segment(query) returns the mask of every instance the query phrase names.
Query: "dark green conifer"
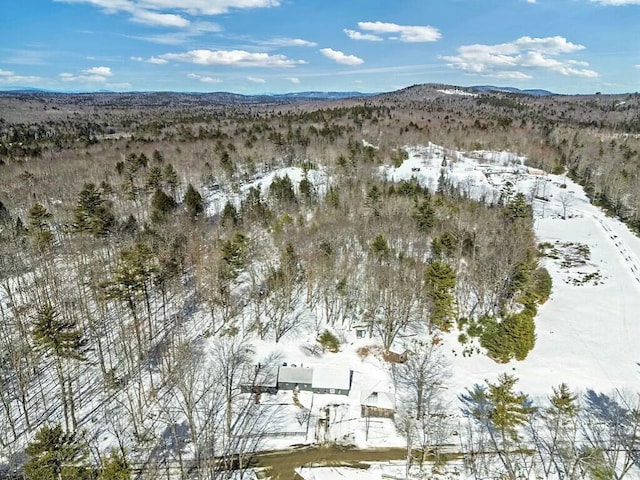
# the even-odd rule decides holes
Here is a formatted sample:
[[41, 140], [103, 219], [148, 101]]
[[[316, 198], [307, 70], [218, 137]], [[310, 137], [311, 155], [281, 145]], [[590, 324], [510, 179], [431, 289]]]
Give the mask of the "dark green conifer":
[[204, 210], [204, 202], [202, 197], [200, 193], [189, 183], [185, 194], [184, 201], [187, 212], [190, 218], [194, 220], [203, 214]]

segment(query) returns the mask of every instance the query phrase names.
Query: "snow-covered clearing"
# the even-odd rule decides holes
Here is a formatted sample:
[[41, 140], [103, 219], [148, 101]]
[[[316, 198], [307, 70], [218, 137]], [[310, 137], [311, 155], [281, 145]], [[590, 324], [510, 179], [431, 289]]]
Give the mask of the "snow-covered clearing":
[[454, 89], [439, 89], [441, 90], [437, 90], [437, 91], [446, 95], [458, 95], [463, 96], [478, 97], [478, 94], [465, 91], [466, 90]]
[[[487, 380], [494, 381], [503, 371], [519, 378], [518, 388], [534, 397], [547, 397], [552, 391], [552, 387], [564, 382], [575, 390], [592, 389], [603, 392], [622, 391], [637, 391], [640, 378], [640, 240], [621, 222], [608, 216], [590, 203], [582, 187], [561, 175], [550, 175], [525, 167], [523, 157], [509, 152], [455, 152], [429, 143], [428, 147], [408, 147], [409, 157], [399, 168], [382, 167], [382, 175], [395, 182], [413, 177], [433, 189], [443, 168], [446, 177], [464, 191], [477, 198], [497, 198], [507, 182], [534, 201], [535, 229], [539, 242], [585, 244], [590, 250], [589, 264], [581, 267], [566, 268], [558, 261], [543, 257], [542, 262], [553, 278], [553, 293], [536, 318], [536, 345], [525, 361], [515, 361], [502, 365], [482, 355], [462, 356], [462, 349], [454, 334], [446, 338], [453, 374], [449, 388], [452, 400], [467, 388]], [[567, 283], [567, 277], [598, 271], [598, 281], [581, 284]], [[548, 201], [538, 200], [533, 197], [545, 197]], [[563, 220], [563, 206], [568, 217]]]

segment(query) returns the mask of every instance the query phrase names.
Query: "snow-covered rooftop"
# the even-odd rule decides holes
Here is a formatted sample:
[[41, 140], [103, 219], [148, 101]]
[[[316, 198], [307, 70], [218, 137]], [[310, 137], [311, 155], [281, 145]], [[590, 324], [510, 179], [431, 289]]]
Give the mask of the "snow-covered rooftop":
[[314, 372], [314, 370], [310, 368], [291, 367], [285, 366], [279, 367], [278, 380], [279, 383], [288, 383], [311, 384]]
[[393, 385], [385, 381], [379, 381], [376, 383], [370, 383], [362, 385], [361, 390], [360, 401], [361, 405], [366, 406], [386, 409], [395, 410], [395, 391]]
[[322, 366], [313, 368], [313, 375], [312, 388], [323, 388], [348, 390], [350, 387], [351, 372], [349, 368], [342, 366]]

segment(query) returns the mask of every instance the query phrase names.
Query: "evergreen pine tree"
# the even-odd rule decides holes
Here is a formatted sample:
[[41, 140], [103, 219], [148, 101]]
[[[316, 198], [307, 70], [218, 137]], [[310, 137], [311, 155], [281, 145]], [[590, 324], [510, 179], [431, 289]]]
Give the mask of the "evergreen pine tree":
[[34, 438], [25, 449], [29, 458], [24, 467], [26, 477], [30, 480], [79, 480], [88, 479], [92, 477], [87, 461], [88, 455], [88, 449], [85, 444], [78, 439], [75, 433], [64, 433], [60, 424], [52, 427], [44, 426], [36, 433]]
[[524, 360], [535, 345], [535, 323], [533, 317], [529, 315], [527, 311], [517, 313], [508, 316], [501, 322], [501, 329], [502, 331], [500, 336], [505, 342], [508, 337], [508, 343], [511, 347], [513, 356], [520, 361]]
[[8, 210], [2, 202], [0, 200], [0, 225], [11, 223], [11, 216]]
[[532, 214], [532, 209], [525, 196], [521, 191], [517, 193], [511, 198], [512, 193], [506, 187], [502, 194], [505, 198], [510, 199], [506, 202], [505, 209], [507, 217], [513, 220], [520, 218], [531, 218]]
[[148, 159], [144, 152], [143, 152], [139, 154], [137, 161], [139, 166], [143, 168], [145, 170], [148, 164]]
[[275, 177], [269, 187], [269, 195], [278, 201], [283, 206], [294, 204], [296, 201], [296, 197], [290, 177], [287, 174], [282, 177]]
[[103, 460], [102, 467], [98, 476], [98, 480], [131, 480], [131, 470], [123, 454], [119, 453], [115, 450], [111, 450], [108, 457]]
[[155, 223], [160, 223], [165, 220], [169, 213], [171, 213], [176, 207], [176, 203], [171, 196], [164, 193], [161, 189], [157, 189], [152, 197], [151, 202], [152, 210], [150, 216], [151, 220]]
[[164, 159], [163, 155], [162, 154], [159, 150], [154, 150], [152, 157], [154, 161], [158, 164], [159, 164], [163, 163]]
[[453, 318], [455, 314], [453, 290], [456, 284], [456, 277], [454, 269], [448, 264], [437, 260], [429, 264], [425, 272], [425, 284], [427, 295], [431, 303], [430, 320], [431, 324], [443, 330], [448, 331], [451, 327]]
[[43, 251], [52, 245], [54, 240], [54, 236], [51, 231], [50, 222], [53, 216], [46, 208], [39, 203], [35, 203], [28, 211], [28, 230], [34, 246], [38, 250]]
[[503, 374], [498, 377], [498, 382], [494, 384], [487, 382], [488, 390], [486, 394], [487, 399], [491, 405], [491, 409], [489, 415], [489, 420], [492, 426], [501, 433], [501, 437], [514, 439], [518, 437], [517, 427], [525, 424], [529, 416], [536, 411], [527, 395], [520, 392], [514, 392], [515, 385], [519, 380], [515, 377], [507, 374]]
[[370, 251], [373, 256], [380, 262], [384, 261], [388, 259], [390, 254], [390, 248], [386, 239], [383, 234], [378, 234], [375, 238], [370, 245]]
[[149, 169], [145, 183], [145, 187], [149, 192], [154, 191], [162, 187], [163, 181], [163, 175], [162, 171], [160, 167], [155, 165]]
[[418, 203], [416, 201], [416, 205], [414, 209], [413, 217], [416, 221], [417, 225], [421, 232], [426, 234], [430, 233], [434, 226], [435, 222], [435, 210], [432, 205], [430, 199], [425, 199]]
[[225, 227], [230, 226], [234, 227], [238, 226], [239, 222], [239, 218], [237, 210], [231, 202], [227, 201], [220, 216], [220, 224]]
[[514, 390], [518, 378], [505, 374], [501, 374], [496, 384], [487, 381], [487, 386], [477, 385], [465, 395], [461, 395], [461, 399], [465, 405], [465, 413], [477, 422], [489, 434], [490, 448], [496, 452], [506, 471], [506, 478], [517, 478], [521, 472], [519, 464], [514, 460], [520, 437], [517, 429], [527, 423], [531, 415], [535, 413], [536, 409], [527, 395]]
[[306, 174], [305, 174], [304, 178], [300, 181], [299, 186], [299, 190], [301, 197], [305, 200], [307, 204], [312, 204], [314, 199], [314, 187], [312, 182], [308, 178]]
[[171, 163], [168, 163], [163, 170], [163, 179], [169, 190], [174, 198], [175, 196], [177, 187], [179, 183], [178, 175], [175, 169]]
[[552, 415], [558, 415], [566, 417], [574, 417], [578, 414], [577, 396], [569, 388], [567, 384], [563, 383], [557, 387], [553, 387], [553, 394], [549, 399], [550, 407], [546, 409], [545, 413]]
[[232, 237], [222, 242], [221, 249], [221, 254], [224, 266], [222, 274], [225, 280], [235, 279], [243, 267], [244, 268], [249, 245], [249, 239], [242, 233], [237, 230]]
[[367, 192], [365, 200], [365, 205], [370, 211], [373, 216], [377, 217], [380, 215], [380, 211], [382, 204], [382, 194], [381, 190], [376, 184], [371, 185]]
[[75, 231], [90, 233], [99, 237], [104, 237], [115, 227], [115, 216], [103, 198], [100, 192], [95, 185], [91, 183], [86, 183], [79, 194], [77, 203], [74, 209], [74, 221], [73, 226]]
[[69, 419], [75, 428], [76, 423], [71, 380], [65, 376], [64, 361], [69, 359], [84, 360], [83, 350], [84, 344], [81, 333], [73, 320], [62, 318], [49, 303], [40, 307], [34, 320], [34, 324], [32, 333], [35, 346], [54, 359], [60, 389], [66, 428], [69, 430]]
[[189, 183], [185, 194], [184, 201], [189, 217], [194, 220], [200, 216], [204, 211], [204, 202], [202, 197], [199, 192], [195, 189], [191, 183]]

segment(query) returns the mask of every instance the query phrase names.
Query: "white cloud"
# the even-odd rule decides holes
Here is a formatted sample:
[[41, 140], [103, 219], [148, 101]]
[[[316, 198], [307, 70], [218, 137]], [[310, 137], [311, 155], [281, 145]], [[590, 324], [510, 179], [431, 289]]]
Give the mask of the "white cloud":
[[164, 27], [186, 28], [190, 25], [190, 21], [180, 15], [164, 13], [158, 13], [147, 10], [136, 9], [131, 12], [133, 21], [140, 23]]
[[168, 62], [168, 60], [161, 58], [155, 57], [151, 57], [147, 60], [147, 64], [148, 63], [159, 65], [167, 64]]
[[187, 76], [190, 78], [192, 78], [204, 83], [215, 84], [221, 83], [224, 81], [221, 79], [207, 76], [203, 76], [198, 74], [193, 73], [189, 73]]
[[166, 33], [140, 36], [129, 36], [127, 37], [137, 39], [159, 44], [172, 45], [178, 45], [183, 44], [195, 37], [208, 33], [221, 31], [221, 27], [215, 23], [209, 22], [191, 22], [188, 27], [180, 30]]
[[537, 0], [526, 0], [526, 2], [532, 4], [536, 4], [537, 2]]
[[338, 63], [353, 66], [362, 64], [365, 61], [356, 56], [352, 55], [348, 55], [340, 51], [337, 51], [330, 48], [324, 48], [319, 51], [325, 56], [333, 60]]
[[367, 34], [360, 32], [348, 29], [342, 30], [353, 40], [376, 41], [381, 41], [384, 39], [377, 35], [371, 34]]
[[294, 84], [298, 84], [300, 83], [300, 79], [296, 77], [285, 77], [284, 79], [289, 81]]
[[168, 53], [152, 58], [168, 61], [178, 61], [210, 66], [212, 65], [225, 66], [250, 67], [264, 67], [285, 68], [306, 63], [300, 60], [293, 60], [283, 55], [272, 55], [265, 53], [254, 53], [241, 50], [193, 50], [183, 53]]
[[602, 5], [609, 6], [617, 6], [636, 5], [640, 5], [640, 0], [591, 0], [592, 3], [598, 3]]
[[192, 15], [217, 15], [226, 13], [233, 9], [248, 9], [276, 7], [280, 4], [279, 0], [182, 0], [178, 3], [174, 0], [54, 0], [58, 2], [89, 4], [101, 9], [107, 14], [128, 13], [132, 21], [163, 27], [171, 27], [184, 28], [190, 26], [190, 21], [182, 15], [174, 12], [182, 12]]
[[137, 3], [143, 7], [156, 10], [167, 9], [178, 9], [186, 12], [192, 15], [216, 15], [226, 13], [234, 9], [247, 9], [276, 7], [280, 5], [280, 0], [180, 0], [180, 3], [173, 0], [138, 0]]
[[430, 26], [407, 26], [377, 21], [375, 22], [358, 22], [358, 27], [363, 30], [377, 34], [399, 34], [399, 37], [388, 37], [391, 39], [396, 39], [403, 42], [413, 43], [420, 42], [431, 42], [436, 41], [441, 38], [441, 34], [438, 29]]
[[145, 60], [143, 57], [137, 56], [133, 56], [129, 58], [134, 61], [147, 63], [159, 65], [167, 64], [169, 60], [161, 59], [163, 58], [151, 57]]
[[317, 43], [297, 38], [275, 38], [275, 39], [258, 42], [263, 45], [273, 46], [280, 47], [298, 47], [296, 46], [305, 47], [313, 47], [317, 46]]
[[527, 36], [517, 39], [514, 43], [518, 48], [530, 50], [541, 51], [550, 54], [570, 53], [585, 49], [584, 46], [571, 43], [561, 36], [557, 36], [541, 38], [533, 38]]
[[60, 79], [64, 82], [73, 82], [96, 83], [106, 83], [113, 74], [110, 67], [98, 66], [100, 67], [92, 67], [81, 71], [80, 74], [74, 74], [66, 72], [59, 74]]
[[461, 70], [470, 73], [497, 78], [526, 79], [532, 78], [530, 74], [522, 72], [521, 69], [541, 69], [556, 72], [566, 76], [590, 78], [598, 77], [598, 72], [585, 68], [579, 68], [590, 66], [587, 62], [561, 58], [562, 55], [579, 51], [586, 48], [581, 45], [574, 44], [560, 36], [537, 38], [525, 36], [508, 43], [493, 45], [476, 44], [460, 46], [457, 50], [458, 54], [454, 56], [446, 56], [440, 57], [448, 62], [449, 67]]
[[107, 79], [106, 77], [99, 75], [75, 75], [67, 72], [59, 74], [60, 78], [63, 82], [79, 82], [102, 83], [106, 83]]
[[110, 68], [111, 67], [106, 67], [103, 66], [99, 67], [93, 67], [82, 71], [82, 73], [89, 75], [93, 75], [107, 77], [111, 77], [113, 74]]
[[248, 75], [247, 80], [253, 83], [260, 84], [265, 84], [266, 82], [266, 80], [265, 79], [256, 77], [249, 76]]
[[504, 72], [499, 72], [492, 76], [495, 78], [510, 80], [527, 80], [532, 78], [532, 76], [520, 71], [502, 71]]
[[0, 84], [8, 84], [31, 83], [37, 82], [42, 79], [37, 76], [28, 76], [18, 75], [11, 71], [0, 69]]

